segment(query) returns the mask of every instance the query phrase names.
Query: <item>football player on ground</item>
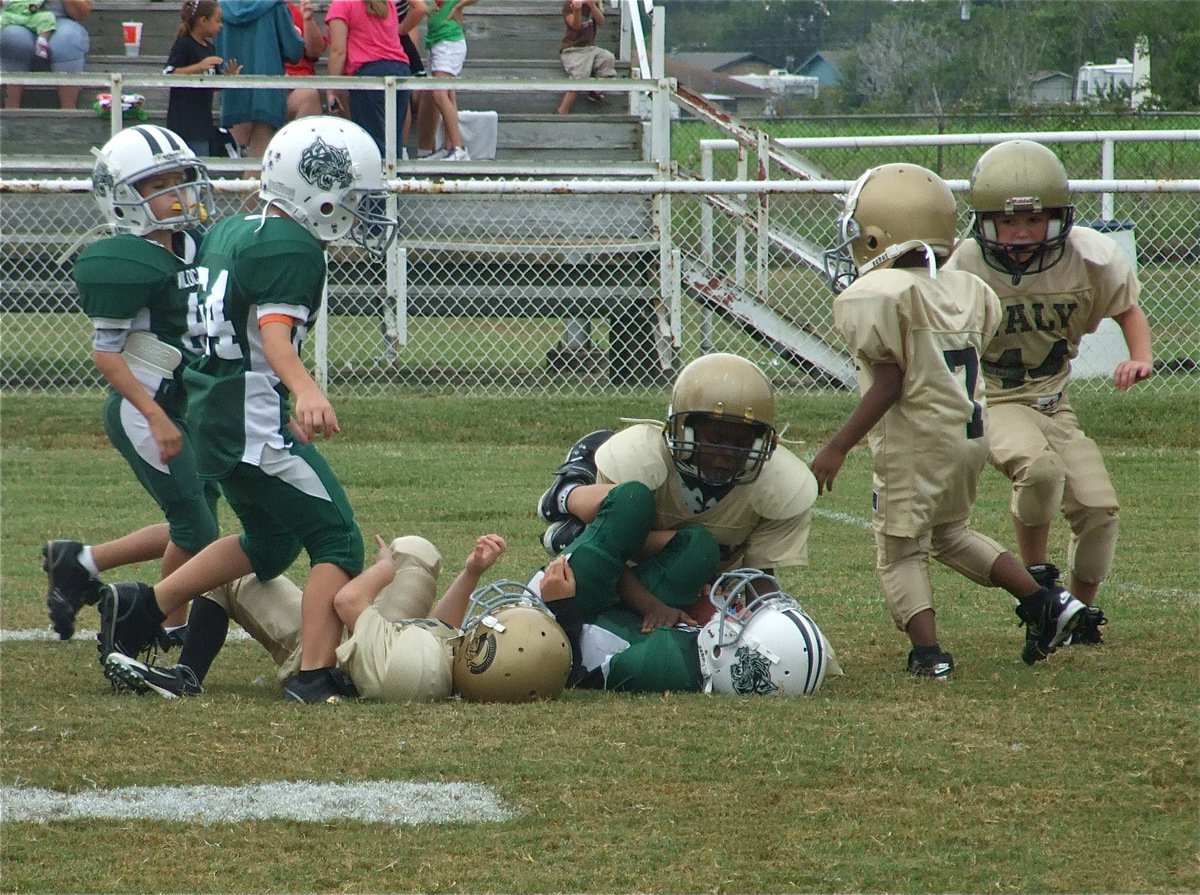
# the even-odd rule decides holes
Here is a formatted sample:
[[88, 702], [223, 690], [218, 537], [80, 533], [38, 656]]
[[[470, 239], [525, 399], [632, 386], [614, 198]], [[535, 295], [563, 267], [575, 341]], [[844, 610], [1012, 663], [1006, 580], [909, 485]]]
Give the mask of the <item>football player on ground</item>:
[[[108, 437], [163, 512], [167, 522], [150, 525], [114, 541], [88, 546], [73, 540], [49, 540], [42, 549], [48, 580], [47, 605], [54, 630], [64, 641], [73, 635], [78, 609], [100, 599], [100, 573], [125, 564], [161, 558], [162, 575], [169, 575], [217, 537], [216, 486], [200, 480], [192, 437], [185, 421], [186, 400], [182, 379], [184, 362], [197, 356], [202, 331], [193, 315], [198, 287], [197, 253], [212, 193], [206, 169], [180, 137], [165, 128], [141, 124], [121, 131], [94, 153], [93, 194], [107, 223], [117, 234], [88, 245], [78, 257], [72, 272], [83, 309], [93, 323], [92, 361], [111, 387], [103, 416]], [[180, 607], [166, 622], [170, 630], [186, 623], [186, 608]]]
[[[539, 503], [539, 514], [550, 524], [542, 541], [551, 553], [568, 553], [578, 586], [576, 622], [604, 625], [624, 640], [637, 631], [655, 640], [670, 640], [677, 624], [693, 627], [704, 624], [713, 608], [701, 592], [720, 572], [749, 565], [771, 574], [776, 569], [806, 564], [812, 506], [818, 491], [808, 466], [776, 442], [774, 390], [768, 378], [750, 360], [719, 352], [692, 361], [674, 383], [666, 426], [640, 423], [614, 434], [604, 430], [588, 435], [573, 446]], [[623, 688], [656, 691], [673, 688], [675, 677], [654, 671], [655, 661], [639, 659], [630, 666], [649, 670], [628, 677]], [[647, 656], [684, 655], [692, 665], [682, 673], [689, 680], [700, 680], [694, 648], [648, 642], [641, 645]]]
[[997, 294], [1003, 307], [999, 333], [984, 353], [982, 366], [992, 424], [990, 462], [1013, 482], [1011, 509], [1020, 555], [1039, 582], [1052, 587], [1060, 572], [1049, 560], [1050, 525], [1061, 510], [1072, 530], [1067, 556], [1070, 591], [1088, 607], [1070, 644], [1100, 644], [1106, 617], [1095, 601], [1101, 583], [1111, 572], [1118, 531], [1118, 500], [1098, 448], [1080, 427], [1067, 395], [1071, 366], [1084, 335], [1095, 331], [1103, 319], [1111, 316], [1121, 328], [1131, 358], [1115, 365], [1113, 385], [1122, 392], [1153, 374], [1150, 328], [1138, 303], [1139, 285], [1131, 264], [1113, 240], [1091, 229], [1074, 226], [1066, 170], [1052, 151], [1032, 141], [1014, 140], [995, 145], [978, 159], [970, 181], [974, 241], [963, 241], [946, 267], [979, 275]]
[[[338, 591], [334, 606], [350, 636], [337, 648], [339, 691], [322, 701], [337, 702], [352, 696], [396, 702], [441, 700], [455, 694], [471, 700], [515, 702], [557, 698], [564, 688], [572, 660], [567, 637], [537, 595], [510, 581], [476, 589], [481, 576], [507, 550], [504, 538], [491, 534], [480, 536], [458, 576], [435, 605], [434, 596], [442, 558], [432, 543], [415, 535], [396, 539], [389, 546], [379, 537], [376, 562]], [[277, 661], [280, 681], [288, 681], [300, 664], [302, 592], [283, 576], [264, 583], [251, 574], [196, 599], [195, 606], [212, 603], [251, 634]], [[106, 657], [105, 673], [119, 690], [157, 693], [167, 698], [198, 694], [215, 653], [203, 665], [160, 667], [146, 664], [117, 652]], [[565, 560], [559, 559], [546, 568], [544, 595], [547, 600], [567, 595], [573, 586]]]
[[[166, 614], [174, 612], [196, 596], [253, 571], [263, 582], [282, 574], [304, 548], [312, 566], [304, 589], [301, 668], [284, 686], [284, 697], [309, 704], [341, 693], [332, 671], [343, 628], [332, 603], [339, 589], [362, 570], [364, 542], [339, 479], [311, 442], [314, 435], [330, 436], [340, 431], [336, 413], [299, 358], [300, 345], [320, 306], [326, 276], [325, 243], [347, 238], [379, 257], [395, 235], [396, 221], [374, 213], [385, 197], [380, 153], [365, 130], [341, 118], [312, 116], [290, 123], [274, 135], [263, 158], [260, 213], [229, 216], [208, 232], [198, 264], [204, 325], [203, 355], [185, 374], [200, 475], [219, 482], [245, 533], [219, 539], [153, 588], [141, 583], [107, 585], [101, 593], [100, 659], [115, 651], [135, 657]], [[203, 635], [190, 627], [189, 640]]]
[[[594, 568], [600, 557], [592, 556], [613, 541], [603, 533], [607, 529], [614, 534], [622, 528], [619, 509], [590, 524], [594, 537], [577, 540], [572, 553], [559, 556], [527, 586], [541, 593], [571, 640], [574, 658], [570, 687], [631, 692], [702, 691], [741, 695], [811, 695], [827, 674], [842, 675], [833, 647], [791, 596], [782, 591], [774, 577], [755, 569], [739, 569], [720, 575], [715, 583], [702, 585], [700, 597], [716, 610], [703, 628], [685, 623], [645, 631], [642, 616], [625, 608], [605, 610], [590, 621], [583, 621], [577, 601], [573, 567]], [[605, 504], [619, 505], [625, 496], [643, 488], [639, 483], [624, 483], [613, 488]], [[565, 572], [564, 582], [550, 576], [560, 562]]]
[[831, 488], [849, 450], [867, 435], [874, 458], [873, 505], [878, 578], [895, 623], [912, 640], [906, 668], [914, 675], [945, 679], [953, 670], [953, 658], [939, 645], [928, 563], [930, 556], [981, 585], [1002, 587], [1019, 600], [1016, 612], [1027, 628], [1022, 658], [1029, 665], [1046, 658], [1071, 633], [1085, 607], [1068, 593], [1038, 583], [1016, 558], [991, 539], [967, 527], [980, 473], [987, 459], [989, 433], [979, 361], [1001, 318], [996, 295], [975, 276], [937, 269], [955, 247], [956, 203], [947, 185], [935, 173], [914, 164], [890, 164], [866, 171], [849, 194], [839, 223], [842, 242], [826, 254], [826, 269], [835, 293], [834, 320], [858, 365], [861, 399], [847, 420], [813, 459], [812, 468], [821, 491]]

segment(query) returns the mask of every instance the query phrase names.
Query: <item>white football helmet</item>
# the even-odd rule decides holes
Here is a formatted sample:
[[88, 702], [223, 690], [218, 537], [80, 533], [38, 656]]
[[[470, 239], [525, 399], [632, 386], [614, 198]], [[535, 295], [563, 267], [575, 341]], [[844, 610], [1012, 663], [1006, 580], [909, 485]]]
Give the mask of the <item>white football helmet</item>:
[[572, 654], [567, 636], [543, 601], [530, 589], [516, 581], [502, 580], [478, 589], [472, 594], [464, 622], [462, 642], [457, 649], [453, 667], [454, 692], [470, 702], [522, 702], [557, 699], [564, 690], [571, 666]]
[[372, 137], [360, 126], [342, 118], [330, 116], [310, 116], [295, 120], [281, 128], [268, 143], [262, 163], [260, 195], [267, 202], [263, 214], [272, 205], [279, 207], [322, 242], [349, 238], [376, 255], [384, 254], [397, 232], [397, 221], [381, 213], [387, 194], [382, 175], [381, 155]]
[[756, 569], [738, 569], [722, 575], [712, 589], [711, 600], [718, 611], [699, 633], [698, 646], [705, 692], [741, 695], [757, 694], [782, 696], [811, 695], [822, 685], [828, 665], [830, 649], [818, 627], [792, 596], [778, 590], [773, 578]]
[[948, 258], [956, 243], [957, 221], [956, 202], [948, 186], [937, 174], [919, 165], [896, 163], [869, 169], [857, 181], [846, 198], [839, 222], [839, 244], [823, 254], [825, 272], [835, 294], [840, 293], [856, 279], [874, 269], [892, 267], [900, 257], [916, 249], [923, 249], [930, 274], [936, 276], [936, 257]]
[[[121, 130], [99, 149], [91, 149], [96, 158], [92, 176], [93, 194], [106, 220], [116, 231], [142, 236], [156, 230], [181, 230], [191, 228], [208, 221], [207, 206], [212, 205], [212, 191], [207, 169], [180, 137], [168, 129], [154, 125], [139, 125]], [[183, 175], [183, 183], [157, 192], [144, 197], [137, 188], [138, 183], [151, 176], [177, 171]], [[156, 218], [149, 207], [150, 200], [166, 193], [175, 194], [174, 215], [162, 219]]]
[[[726, 353], [713, 353], [697, 358], [681, 371], [673, 387], [664, 435], [676, 469], [683, 475], [718, 487], [753, 482], [777, 446], [777, 434], [774, 427], [775, 399], [772, 383], [755, 364], [742, 357]], [[696, 435], [696, 424], [701, 418], [728, 424], [731, 439], [722, 443], [702, 442]], [[699, 461], [701, 452], [716, 454], [733, 461], [705, 466]]]

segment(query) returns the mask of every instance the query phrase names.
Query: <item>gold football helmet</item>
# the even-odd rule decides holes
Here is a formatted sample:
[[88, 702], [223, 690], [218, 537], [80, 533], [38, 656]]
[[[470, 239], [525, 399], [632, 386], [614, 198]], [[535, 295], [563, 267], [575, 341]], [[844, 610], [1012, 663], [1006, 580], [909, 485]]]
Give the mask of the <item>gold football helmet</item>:
[[840, 243], [824, 254], [825, 272], [836, 295], [856, 279], [874, 269], [891, 267], [902, 256], [915, 249], [924, 249], [931, 274], [936, 272], [935, 256], [948, 257], [956, 243], [957, 215], [955, 199], [949, 188], [937, 174], [919, 165], [899, 163], [869, 169], [858, 180], [848, 195], [839, 222]]
[[674, 385], [664, 434], [675, 466], [683, 476], [715, 486], [753, 482], [775, 449], [777, 436], [774, 426], [775, 402], [773, 387], [763, 372], [749, 360], [732, 354], [714, 353], [695, 359], [681, 371]]
[[[972, 233], [988, 266], [1011, 276], [1013, 285], [1017, 285], [1023, 275], [1046, 271], [1061, 259], [1074, 218], [1074, 207], [1070, 202], [1068, 178], [1063, 164], [1053, 152], [1038, 143], [1026, 140], [1012, 140], [998, 144], [987, 151], [977, 161], [970, 178], [970, 190], [973, 215]], [[1050, 216], [1046, 238], [1037, 244], [1018, 246], [1026, 260], [1017, 257], [1016, 246], [1003, 244], [997, 238], [994, 217], [1046, 211]]]
[[453, 691], [468, 701], [510, 703], [557, 699], [563, 691], [571, 668], [572, 654], [567, 636], [544, 603], [533, 591], [515, 581], [503, 580], [477, 589], [472, 595], [463, 626], [463, 635], [453, 662]]

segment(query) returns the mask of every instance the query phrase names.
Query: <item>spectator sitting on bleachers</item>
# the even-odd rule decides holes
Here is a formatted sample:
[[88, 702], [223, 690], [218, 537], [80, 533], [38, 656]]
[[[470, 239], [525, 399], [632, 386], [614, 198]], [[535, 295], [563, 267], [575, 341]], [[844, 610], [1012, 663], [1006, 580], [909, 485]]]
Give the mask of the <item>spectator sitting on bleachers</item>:
[[[306, 77], [316, 75], [315, 64], [323, 55], [328, 44], [328, 37], [318, 16], [314, 13], [312, 0], [303, 0], [299, 3], [289, 2], [288, 7], [296, 30], [306, 44], [304, 54], [298, 63], [285, 63], [285, 74], [289, 77]], [[323, 114], [320, 91], [311, 87], [298, 88], [289, 91], [287, 106], [287, 116], [289, 121], [302, 117]]]
[[[45, 7], [55, 15], [56, 27], [48, 39], [49, 67], [51, 71], [61, 73], [79, 73], [83, 71], [90, 46], [90, 39], [86, 28], [81, 24], [92, 12], [92, 0], [51, 0]], [[18, 24], [5, 25], [0, 30], [0, 73], [19, 73], [32, 71], [35, 60], [45, 59], [37, 53], [38, 36], [26, 26]], [[65, 109], [75, 109], [80, 89], [76, 86], [58, 86], [60, 106]], [[11, 109], [20, 108], [24, 85], [5, 84], [5, 107]]]
[[[610, 51], [595, 45], [597, 31], [604, 23], [605, 19], [598, 0], [564, 0], [562, 9], [566, 30], [561, 44], [560, 59], [567, 76], [574, 79], [616, 77], [615, 58]], [[578, 95], [578, 91], [566, 91], [557, 110], [558, 114], [569, 113]], [[592, 91], [588, 93], [588, 99], [599, 103], [605, 101], [604, 93]]]
[[6, 0], [0, 8], [0, 27], [17, 26], [24, 27], [35, 35], [34, 56], [44, 60], [50, 60], [50, 39], [57, 27], [57, 20], [54, 13], [45, 8], [43, 0]]

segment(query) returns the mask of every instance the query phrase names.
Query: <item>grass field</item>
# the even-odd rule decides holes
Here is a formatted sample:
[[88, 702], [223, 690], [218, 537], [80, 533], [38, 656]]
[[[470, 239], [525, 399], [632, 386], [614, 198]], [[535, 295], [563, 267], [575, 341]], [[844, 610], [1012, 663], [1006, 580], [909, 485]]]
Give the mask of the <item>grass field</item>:
[[[892, 628], [875, 583], [868, 520], [870, 461], [865, 449], [853, 451], [833, 493], [819, 499], [808, 566], [782, 576], [836, 647], [846, 673], [806, 701], [569, 693], [559, 703], [518, 706], [349, 704], [302, 709], [279, 701], [270, 658], [253, 642], [230, 642], [197, 698], [175, 701], [113, 695], [99, 672], [93, 643], [7, 640], [0, 649], [0, 784], [76, 793], [139, 785], [408, 782], [480, 784], [499, 794], [508, 819], [438, 824], [265, 820], [210, 824], [133, 819], [5, 822], [1, 828], [3, 892], [870, 892], [1194, 892], [1200, 889], [1197, 707], [1200, 702], [1197, 399], [1137, 393], [1079, 398], [1083, 424], [1101, 445], [1123, 504], [1118, 564], [1100, 599], [1110, 619], [1104, 647], [1064, 649], [1033, 669], [1018, 660], [1022, 634], [1007, 596], [934, 568], [943, 645], [956, 655], [957, 672], [949, 682], [915, 681], [902, 672], [908, 641]], [[586, 430], [662, 414], [666, 396], [595, 400], [481, 399], [389, 396], [338, 401], [344, 432], [324, 448], [348, 489], [364, 533], [422, 533], [441, 547], [449, 580], [478, 532], [499, 531], [511, 544], [496, 576], [521, 577], [542, 562], [533, 504], [567, 445]], [[50, 536], [102, 541], [157, 518], [103, 435], [99, 396], [8, 395], [2, 407], [2, 626], [7, 632], [45, 627], [39, 545]], [[848, 412], [852, 398], [786, 398], [779, 414], [806, 459]], [[975, 527], [1011, 545], [1005, 482], [989, 469], [982, 480]], [[1053, 542], [1060, 558], [1066, 542], [1060, 523]], [[149, 565], [120, 577], [155, 577]], [[80, 626], [95, 628], [95, 612], [87, 609]]]

